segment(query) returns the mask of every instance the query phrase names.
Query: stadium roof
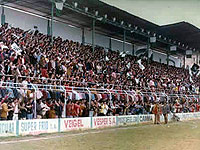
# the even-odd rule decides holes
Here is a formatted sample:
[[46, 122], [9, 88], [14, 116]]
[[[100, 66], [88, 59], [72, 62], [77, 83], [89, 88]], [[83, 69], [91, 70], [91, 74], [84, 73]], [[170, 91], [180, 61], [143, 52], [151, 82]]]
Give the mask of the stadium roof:
[[[104, 16], [102, 15], [108, 14], [108, 18], [112, 19], [112, 17], [116, 17], [118, 21], [122, 21], [122, 20], [127, 23], [131, 23], [145, 29], [150, 30], [154, 29], [158, 27], [158, 25], [154, 24], [143, 19], [128, 13], [115, 7], [109, 5], [105, 3], [98, 0], [67, 0], [66, 2], [69, 4], [74, 4], [72, 3], [77, 2], [79, 8], [83, 8], [88, 7], [90, 12], [96, 10], [99, 12], [99, 16]], [[19, 5], [37, 10], [43, 12], [50, 15], [51, 11], [51, 1], [49, 0], [6, 0], [7, 4], [10, 3], [14, 3]], [[64, 12], [62, 17], [64, 18], [65, 17], [73, 17], [74, 12], [64, 9]], [[88, 20], [84, 20], [84, 22], [86, 21]]]
[[185, 44], [185, 47], [191, 48], [190, 47], [194, 48], [198, 50], [200, 50], [200, 41], [199, 43], [200, 37], [200, 29], [196, 27], [189, 23], [185, 22], [181, 22], [177, 23], [168, 25], [162, 26], [159, 28], [158, 28], [157, 32], [166, 36], [170, 38], [179, 40], [180, 42]]
[[[163, 40], [156, 43], [155, 47], [159, 48], [160, 47], [166, 49], [166, 48], [170, 42], [171, 45], [181, 43], [178, 47], [178, 52], [184, 54], [187, 49], [191, 47], [193, 49], [200, 50], [200, 43], [196, 41], [200, 38], [199, 29], [189, 24], [184, 22], [175, 24], [174, 25], [160, 26], [126, 12], [115, 7], [107, 4], [98, 0], [89, 0], [85, 1], [81, 0], [66, 0], [67, 4], [74, 5], [74, 2], [77, 2], [79, 8], [84, 10], [85, 7], [88, 7], [88, 12], [95, 13], [95, 11], [98, 11], [98, 16], [104, 16], [106, 13], [108, 19], [111, 20], [116, 16], [116, 22], [124, 21], [124, 25], [125, 23], [128, 27], [128, 24], [132, 24], [133, 27], [137, 26], [139, 31], [140, 30], [144, 29], [144, 33], [146, 33], [150, 30], [151, 34], [157, 33], [157, 37], [161, 35], [163, 36], [159, 40]], [[8, 5], [16, 4], [17, 6], [21, 6], [25, 8], [29, 8], [43, 13], [45, 16], [50, 18], [51, 14], [51, 9], [52, 5], [50, 0], [4, 0], [4, 5]], [[75, 25], [79, 25], [81, 27], [91, 28], [92, 22], [92, 18], [77, 12], [71, 9], [64, 7], [61, 16], [55, 17], [69, 22]], [[117, 27], [111, 24], [106, 23], [102, 21], [96, 21], [96, 30], [103, 33], [106, 33], [106, 35], [111, 36], [117, 38], [123, 39], [123, 33], [124, 29], [120, 27]], [[132, 34], [131, 32], [127, 32], [127, 41], [132, 42], [141, 42], [146, 43], [148, 38], [140, 34]], [[162, 38], [167, 37], [165, 40]], [[188, 44], [188, 48], [186, 47]], [[171, 41], [168, 40], [171, 39]], [[173, 42], [176, 41], [176, 43]]]

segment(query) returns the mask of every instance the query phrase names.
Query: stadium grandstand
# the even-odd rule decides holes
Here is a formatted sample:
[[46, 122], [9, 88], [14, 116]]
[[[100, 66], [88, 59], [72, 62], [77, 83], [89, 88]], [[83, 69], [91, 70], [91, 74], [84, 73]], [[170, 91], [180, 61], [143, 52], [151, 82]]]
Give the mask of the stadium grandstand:
[[[200, 48], [199, 37], [200, 29], [187, 22], [181, 22], [168, 25], [160, 26], [122, 10], [98, 0], [31, 0], [1, 0], [0, 55], [0, 100], [1, 120], [22, 120], [88, 117], [107, 116], [138, 115], [146, 115], [154, 113], [162, 113], [162, 109], [167, 107], [167, 113], [192, 113], [199, 112], [200, 102], [200, 97], [199, 93], [200, 87], [200, 57], [199, 52]], [[156, 112], [152, 110], [158, 105], [159, 109]], [[153, 123], [160, 123], [159, 119]]]

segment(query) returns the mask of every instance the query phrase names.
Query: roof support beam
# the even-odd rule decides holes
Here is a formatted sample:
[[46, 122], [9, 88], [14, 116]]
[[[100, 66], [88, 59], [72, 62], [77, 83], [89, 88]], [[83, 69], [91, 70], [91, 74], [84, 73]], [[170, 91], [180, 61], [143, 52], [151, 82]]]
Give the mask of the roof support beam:
[[52, 1], [51, 15], [51, 31], [50, 29], [51, 33], [50, 31], [51, 35], [51, 42], [53, 47], [53, 25], [54, 11], [54, 1]]
[[94, 18], [92, 21], [92, 49], [94, 53], [95, 47], [95, 22], [96, 22]]
[[151, 47], [150, 38], [151, 37], [148, 37], [147, 44], [147, 64], [149, 65], [150, 62], [149, 57], [149, 52]]
[[82, 31], [82, 44], [85, 45], [85, 28], [83, 26]]
[[4, 6], [2, 4], [2, 8], [1, 19], [1, 25], [4, 25], [5, 23], [5, 19]]
[[50, 20], [48, 18], [47, 27], [47, 35], [50, 36], [51, 35], [51, 31]]
[[123, 52], [125, 52], [125, 48], [126, 36], [126, 30], [124, 29], [123, 42]]
[[170, 56], [169, 52], [169, 48], [167, 48], [167, 65], [169, 68], [169, 56]]

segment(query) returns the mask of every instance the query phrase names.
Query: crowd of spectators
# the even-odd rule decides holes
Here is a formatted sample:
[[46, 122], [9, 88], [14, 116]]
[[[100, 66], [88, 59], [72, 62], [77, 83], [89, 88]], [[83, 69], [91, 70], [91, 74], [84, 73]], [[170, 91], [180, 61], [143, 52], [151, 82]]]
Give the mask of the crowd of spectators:
[[[1, 108], [6, 111], [1, 112], [1, 118], [6, 119], [13, 119], [52, 118], [65, 116], [64, 111], [67, 117], [81, 117], [88, 116], [91, 109], [94, 116], [109, 115], [120, 115], [152, 113], [152, 108], [155, 103], [163, 103], [167, 102], [172, 111], [181, 112], [190, 112], [199, 111], [199, 92], [200, 82], [199, 77], [190, 75], [188, 70], [167, 65], [152, 61], [149, 63], [144, 59], [142, 59], [142, 64], [146, 69], [141, 69], [137, 62], [138, 58], [131, 55], [122, 55], [117, 51], [106, 50], [100, 47], [95, 47], [94, 52], [90, 45], [86, 45], [57, 37], [53, 37], [53, 45], [51, 42], [51, 37], [43, 34], [36, 30], [31, 30], [25, 31], [18, 28], [10, 27], [7, 23], [0, 28], [0, 88]], [[86, 88], [90, 89], [91, 93], [86, 92]], [[66, 108], [64, 104], [67, 100]], [[91, 98], [91, 104], [88, 103]]]

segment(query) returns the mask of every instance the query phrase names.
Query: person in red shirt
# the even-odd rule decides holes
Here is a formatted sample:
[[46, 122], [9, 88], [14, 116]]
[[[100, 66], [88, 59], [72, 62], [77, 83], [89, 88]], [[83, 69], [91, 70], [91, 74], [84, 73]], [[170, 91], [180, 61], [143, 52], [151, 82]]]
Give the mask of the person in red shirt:
[[66, 106], [66, 114], [67, 118], [72, 118], [72, 104], [71, 100], [68, 100], [68, 102]]
[[74, 106], [75, 112], [75, 117], [79, 117], [80, 111], [80, 106], [78, 101], [76, 101]]
[[15, 54], [12, 54], [10, 58], [10, 61], [13, 62], [14, 62], [15, 58]]
[[198, 103], [196, 105], [196, 112], [199, 112], [199, 109], [200, 107]]
[[75, 102], [72, 101], [71, 108], [71, 114], [74, 119], [76, 116], [75, 106]]
[[181, 111], [181, 106], [179, 102], [177, 101], [175, 105], [176, 111], [176, 113], [180, 113]]
[[42, 77], [48, 78], [48, 73], [46, 68], [45, 67], [43, 68], [42, 69], [41, 71]]

